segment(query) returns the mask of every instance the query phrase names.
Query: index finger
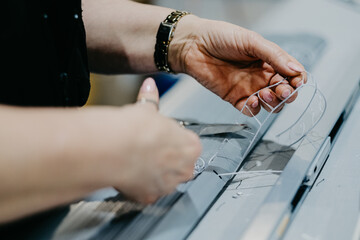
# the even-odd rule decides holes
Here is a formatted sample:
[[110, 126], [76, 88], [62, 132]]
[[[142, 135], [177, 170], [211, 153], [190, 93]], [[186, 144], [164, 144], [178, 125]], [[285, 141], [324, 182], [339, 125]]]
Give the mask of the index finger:
[[256, 57], [266, 62], [272, 66], [276, 72], [283, 76], [292, 77], [298, 76], [301, 73], [305, 71], [304, 67], [293, 57], [289, 55], [286, 51], [281, 48], [276, 44], [264, 38], [260, 35], [253, 32], [250, 38], [251, 40], [249, 44], [251, 49], [250, 53]]

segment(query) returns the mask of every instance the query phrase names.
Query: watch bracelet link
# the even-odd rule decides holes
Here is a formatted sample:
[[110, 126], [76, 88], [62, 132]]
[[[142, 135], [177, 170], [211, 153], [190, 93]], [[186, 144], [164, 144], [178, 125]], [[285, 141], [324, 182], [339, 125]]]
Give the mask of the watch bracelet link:
[[174, 73], [170, 67], [168, 61], [168, 51], [170, 43], [173, 38], [174, 33], [178, 22], [183, 16], [190, 14], [189, 12], [183, 11], [174, 11], [166, 17], [166, 19], [162, 22], [161, 22], [157, 33], [156, 40], [155, 48], [154, 57], [155, 64], [158, 70], [169, 73]]

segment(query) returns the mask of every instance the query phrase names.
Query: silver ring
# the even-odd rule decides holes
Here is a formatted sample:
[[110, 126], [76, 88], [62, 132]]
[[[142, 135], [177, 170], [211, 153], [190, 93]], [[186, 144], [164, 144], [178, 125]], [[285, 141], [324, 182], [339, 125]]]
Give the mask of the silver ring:
[[151, 99], [141, 98], [137, 100], [137, 103], [140, 104], [149, 103], [154, 104], [157, 110], [159, 110], [159, 105], [157, 101]]

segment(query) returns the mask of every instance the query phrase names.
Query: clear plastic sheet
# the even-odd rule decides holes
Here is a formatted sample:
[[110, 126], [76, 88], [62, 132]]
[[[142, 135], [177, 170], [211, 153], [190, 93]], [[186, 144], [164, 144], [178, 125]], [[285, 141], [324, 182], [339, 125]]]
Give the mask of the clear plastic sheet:
[[[216, 134], [201, 135], [209, 125], [213, 128], [216, 124], [203, 124], [199, 123], [193, 124], [188, 124], [186, 127], [198, 133], [203, 143], [207, 148], [199, 158], [195, 166], [194, 173], [195, 175], [200, 173], [209, 167], [214, 170], [218, 169], [223, 176], [231, 175], [230, 169], [237, 169], [249, 152], [260, 138], [265, 129], [270, 123], [276, 112], [286, 105], [287, 108], [293, 108], [286, 117], [288, 125], [284, 124], [275, 136], [275, 142], [282, 145], [296, 149], [301, 140], [309, 133], [320, 120], [324, 113], [326, 108], [326, 102], [324, 96], [319, 90], [315, 80], [310, 73], [302, 74], [302, 85], [276, 106], [272, 107], [264, 101], [259, 94], [260, 90], [250, 96], [241, 110], [241, 116], [237, 123], [224, 127], [225, 124], [218, 124], [219, 130]], [[251, 96], [257, 96], [259, 100], [267, 107], [268, 111], [262, 110], [261, 114], [255, 115], [247, 104]], [[299, 94], [296, 99], [291, 105], [285, 102], [295, 94]], [[282, 84], [285, 79], [273, 85], [266, 87], [270, 89]], [[236, 125], [242, 126], [242, 128], [236, 129]]]

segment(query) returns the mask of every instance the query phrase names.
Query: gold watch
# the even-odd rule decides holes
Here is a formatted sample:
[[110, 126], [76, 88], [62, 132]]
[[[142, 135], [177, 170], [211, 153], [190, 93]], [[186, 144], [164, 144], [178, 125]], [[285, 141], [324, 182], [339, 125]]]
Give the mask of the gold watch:
[[157, 33], [156, 40], [155, 48], [154, 57], [155, 64], [159, 71], [163, 71], [169, 73], [174, 73], [170, 67], [168, 61], [168, 51], [170, 43], [173, 38], [174, 33], [178, 22], [183, 16], [190, 14], [189, 12], [183, 11], [175, 11], [170, 14], [167, 17], [163, 22], [161, 22]]

